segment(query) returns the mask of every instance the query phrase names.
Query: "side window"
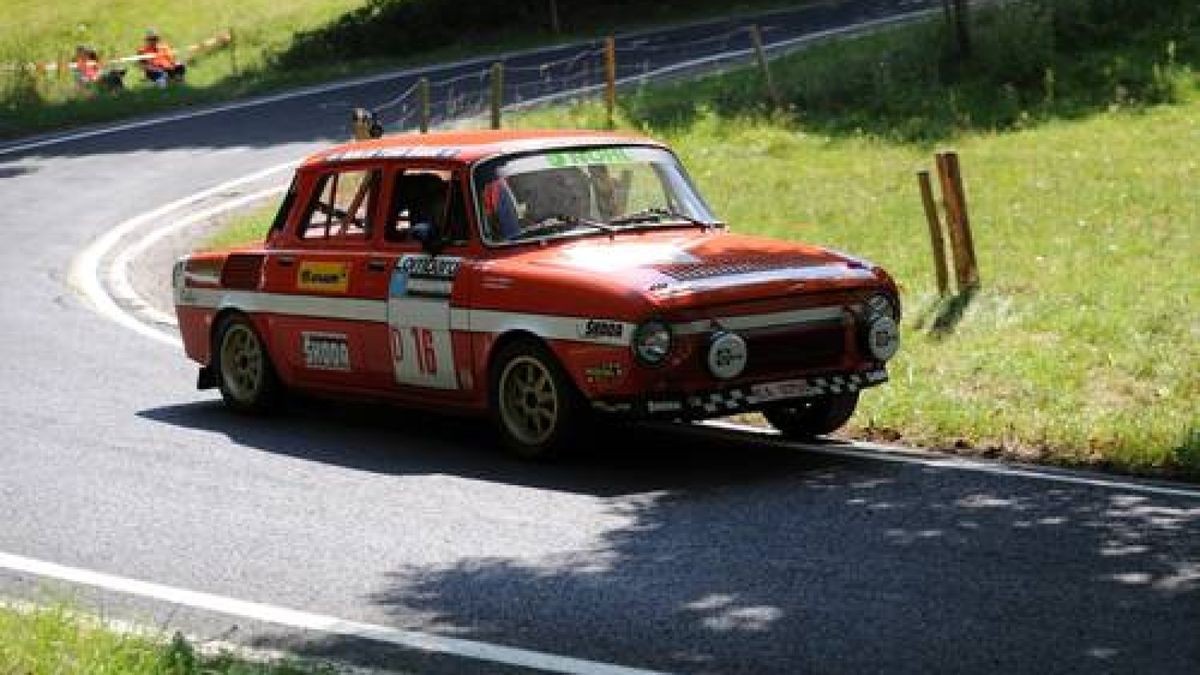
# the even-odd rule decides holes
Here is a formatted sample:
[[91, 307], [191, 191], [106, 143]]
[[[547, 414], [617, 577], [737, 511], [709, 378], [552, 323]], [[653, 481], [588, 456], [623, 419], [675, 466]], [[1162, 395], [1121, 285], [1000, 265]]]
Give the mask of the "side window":
[[389, 241], [410, 241], [410, 232], [413, 225], [424, 222], [441, 229], [445, 228], [447, 223], [447, 211], [451, 190], [451, 175], [450, 171], [422, 170], [405, 171], [396, 176], [386, 220], [385, 238]]
[[321, 177], [314, 199], [301, 223], [299, 237], [306, 240], [367, 240], [370, 235], [370, 219], [381, 174], [377, 169], [329, 173]]

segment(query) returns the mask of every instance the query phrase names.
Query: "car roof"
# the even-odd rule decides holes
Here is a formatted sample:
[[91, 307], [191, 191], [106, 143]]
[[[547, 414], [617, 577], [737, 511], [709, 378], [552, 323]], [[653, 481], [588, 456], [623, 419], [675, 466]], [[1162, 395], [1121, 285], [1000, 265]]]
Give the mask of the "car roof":
[[630, 143], [665, 147], [650, 138], [631, 133], [581, 130], [542, 130], [481, 130], [399, 134], [381, 138], [342, 144], [311, 155], [301, 166], [308, 168], [336, 162], [378, 158], [429, 158], [446, 160], [468, 164], [499, 155], [522, 152]]

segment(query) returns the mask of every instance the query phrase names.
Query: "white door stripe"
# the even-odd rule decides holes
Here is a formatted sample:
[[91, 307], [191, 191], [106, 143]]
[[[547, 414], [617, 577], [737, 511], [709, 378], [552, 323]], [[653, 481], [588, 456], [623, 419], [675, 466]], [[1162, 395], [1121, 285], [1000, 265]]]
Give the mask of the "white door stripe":
[[530, 650], [388, 627], [179, 588], [52, 563], [17, 555], [0, 552], [0, 568], [22, 573], [31, 574], [165, 602], [278, 625], [383, 643], [399, 647], [551, 672], [585, 675], [652, 675], [656, 672]]

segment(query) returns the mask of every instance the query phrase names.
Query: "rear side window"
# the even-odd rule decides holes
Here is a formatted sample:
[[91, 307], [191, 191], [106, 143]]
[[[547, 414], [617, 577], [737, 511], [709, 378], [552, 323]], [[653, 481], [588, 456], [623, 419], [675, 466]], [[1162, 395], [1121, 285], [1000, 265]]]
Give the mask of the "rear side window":
[[377, 170], [358, 170], [329, 173], [322, 176], [315, 191], [315, 196], [300, 224], [299, 237], [305, 240], [368, 240], [371, 232], [371, 219], [380, 181], [381, 172]]

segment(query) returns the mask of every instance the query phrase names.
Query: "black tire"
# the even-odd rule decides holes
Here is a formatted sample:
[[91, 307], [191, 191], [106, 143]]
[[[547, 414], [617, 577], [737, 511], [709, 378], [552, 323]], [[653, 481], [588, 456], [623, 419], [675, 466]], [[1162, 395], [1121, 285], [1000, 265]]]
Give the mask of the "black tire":
[[805, 399], [772, 407], [762, 411], [767, 421], [789, 439], [805, 440], [830, 433], [844, 426], [854, 413], [859, 399], [858, 392]]
[[532, 340], [519, 340], [504, 346], [493, 361], [489, 385], [489, 413], [505, 447], [518, 457], [530, 460], [546, 460], [561, 454], [575, 437], [584, 416], [580, 395], [553, 355], [542, 345]]
[[221, 320], [214, 334], [212, 353], [212, 365], [221, 395], [228, 407], [241, 413], [263, 413], [276, 409], [281, 397], [281, 387], [264, 343], [252, 324], [244, 315], [230, 314]]

